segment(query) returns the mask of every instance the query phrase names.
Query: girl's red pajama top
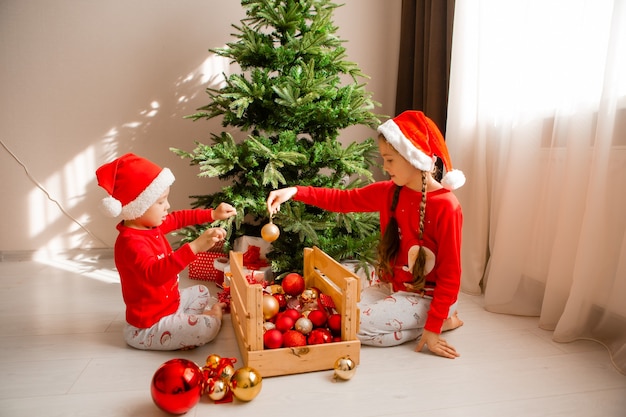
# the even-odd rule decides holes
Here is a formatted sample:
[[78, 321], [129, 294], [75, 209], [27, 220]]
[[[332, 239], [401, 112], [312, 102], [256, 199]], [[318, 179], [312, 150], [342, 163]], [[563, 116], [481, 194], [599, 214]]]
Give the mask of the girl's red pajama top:
[[[448, 317], [450, 306], [456, 302], [460, 288], [461, 268], [460, 250], [463, 218], [460, 204], [454, 194], [445, 188], [427, 193], [423, 245], [431, 250], [436, 256], [435, 268], [426, 276], [426, 288], [432, 288], [432, 300], [425, 327], [428, 331], [440, 333], [444, 320]], [[390, 218], [393, 196], [396, 186], [391, 180], [374, 183], [359, 189], [343, 190], [297, 186], [297, 193], [292, 199], [333, 212], [380, 212], [381, 233], [385, 230]], [[422, 196], [421, 192], [402, 187], [395, 213], [399, 228], [401, 241], [399, 253], [395, 261], [393, 276], [380, 277], [384, 281], [392, 283], [394, 291], [406, 291], [403, 282], [411, 282], [413, 278], [407, 267], [409, 249], [415, 245], [419, 245], [419, 209]]]

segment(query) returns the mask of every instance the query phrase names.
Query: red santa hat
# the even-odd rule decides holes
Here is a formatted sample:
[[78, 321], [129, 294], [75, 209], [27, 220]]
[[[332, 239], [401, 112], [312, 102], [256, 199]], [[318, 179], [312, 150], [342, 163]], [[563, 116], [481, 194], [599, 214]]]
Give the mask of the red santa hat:
[[140, 217], [149, 209], [176, 179], [168, 168], [162, 168], [148, 160], [131, 153], [128, 153], [98, 168], [96, 174], [99, 185], [106, 190], [109, 195], [101, 201], [101, 208], [104, 213], [112, 218], [120, 216], [125, 220], [132, 220]]
[[384, 136], [388, 143], [414, 167], [423, 171], [431, 171], [435, 168], [436, 157], [441, 158], [446, 171], [441, 183], [447, 189], [452, 190], [462, 187], [465, 182], [465, 177], [462, 171], [453, 168], [443, 136], [435, 123], [420, 111], [405, 111], [396, 117], [388, 120], [378, 127], [378, 132]]

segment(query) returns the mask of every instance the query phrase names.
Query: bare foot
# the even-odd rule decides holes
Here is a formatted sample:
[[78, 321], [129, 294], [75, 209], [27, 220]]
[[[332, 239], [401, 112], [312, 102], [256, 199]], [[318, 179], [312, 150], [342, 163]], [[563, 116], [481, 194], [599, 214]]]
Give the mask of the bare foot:
[[457, 328], [463, 325], [464, 323], [458, 316], [458, 311], [455, 310], [453, 314], [448, 318], [444, 321], [442, 328], [442, 332], [452, 330]]

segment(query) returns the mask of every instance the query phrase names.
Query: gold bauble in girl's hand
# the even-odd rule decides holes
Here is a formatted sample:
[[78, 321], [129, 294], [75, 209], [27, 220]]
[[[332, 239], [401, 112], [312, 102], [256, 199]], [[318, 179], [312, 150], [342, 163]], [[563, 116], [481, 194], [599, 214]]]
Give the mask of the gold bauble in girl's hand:
[[279, 236], [280, 235], [280, 231], [278, 227], [272, 222], [270, 222], [263, 226], [261, 233], [262, 238], [267, 242], [272, 242], [276, 240]]

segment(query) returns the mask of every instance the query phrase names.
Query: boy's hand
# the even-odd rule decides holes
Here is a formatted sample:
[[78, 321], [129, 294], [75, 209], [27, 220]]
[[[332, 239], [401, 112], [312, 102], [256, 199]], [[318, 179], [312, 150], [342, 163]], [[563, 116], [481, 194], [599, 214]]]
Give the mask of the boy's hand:
[[223, 202], [219, 204], [217, 208], [213, 210], [213, 216], [214, 220], [224, 220], [236, 215], [237, 213], [235, 208], [231, 205]]
[[227, 234], [225, 229], [218, 227], [210, 228], [203, 232], [198, 238], [191, 242], [189, 244], [192, 250], [195, 254], [206, 251], [213, 247], [217, 243], [225, 239]]
[[221, 321], [223, 316], [223, 310], [225, 309], [226, 305], [226, 304], [222, 302], [219, 302], [215, 304], [209, 309], [204, 312], [205, 315], [213, 316]]

